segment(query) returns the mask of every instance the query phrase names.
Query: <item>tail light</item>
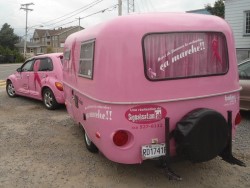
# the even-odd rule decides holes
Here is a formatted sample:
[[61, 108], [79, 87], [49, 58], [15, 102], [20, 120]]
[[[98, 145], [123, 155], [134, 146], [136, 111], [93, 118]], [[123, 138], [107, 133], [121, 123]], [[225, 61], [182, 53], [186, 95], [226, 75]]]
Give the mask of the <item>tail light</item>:
[[235, 118], [235, 125], [239, 125], [241, 121], [241, 117], [240, 112], [238, 112]]
[[113, 141], [115, 145], [120, 146], [124, 146], [128, 141], [128, 133], [126, 131], [120, 130], [116, 132], [113, 137]]
[[58, 82], [55, 82], [55, 85], [58, 90], [63, 91], [63, 87], [62, 83]]

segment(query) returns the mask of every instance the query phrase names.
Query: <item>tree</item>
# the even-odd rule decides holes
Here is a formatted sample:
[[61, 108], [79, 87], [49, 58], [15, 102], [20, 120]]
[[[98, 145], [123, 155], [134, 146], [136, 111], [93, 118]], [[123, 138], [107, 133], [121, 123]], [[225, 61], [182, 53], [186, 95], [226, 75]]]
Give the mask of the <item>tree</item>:
[[5, 23], [2, 27], [0, 31], [0, 45], [5, 48], [10, 48], [8, 49], [14, 50], [15, 48], [15, 44], [18, 43], [19, 37], [15, 34], [14, 33], [14, 29], [11, 28], [9, 24]]
[[14, 33], [14, 29], [11, 28], [9, 24], [5, 23], [2, 27], [0, 31], [0, 61], [5, 63], [12, 62], [21, 62], [25, 59], [23, 57], [18, 51], [15, 47], [15, 44], [18, 43], [19, 39], [19, 37], [15, 34]]
[[224, 0], [217, 0], [214, 5], [214, 7], [211, 6], [211, 4], [207, 4], [205, 5], [205, 9], [213, 15], [219, 16], [220, 17], [224, 19], [225, 11], [225, 7]]

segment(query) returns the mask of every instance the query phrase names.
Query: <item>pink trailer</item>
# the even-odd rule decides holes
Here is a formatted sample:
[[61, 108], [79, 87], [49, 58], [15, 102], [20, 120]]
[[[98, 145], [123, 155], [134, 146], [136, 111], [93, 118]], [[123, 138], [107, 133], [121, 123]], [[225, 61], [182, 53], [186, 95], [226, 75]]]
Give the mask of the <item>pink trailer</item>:
[[210, 160], [219, 155], [225, 160], [231, 163], [245, 165], [232, 156], [232, 136], [235, 132], [236, 126], [240, 122], [239, 105], [239, 85], [233, 34], [227, 23], [218, 17], [192, 14], [160, 13], [146, 14], [123, 16], [93, 27], [85, 29], [69, 36], [66, 40], [64, 50], [63, 79], [67, 111], [76, 122], [83, 127], [85, 134], [85, 142], [88, 149], [93, 152], [101, 151], [108, 159], [116, 162], [129, 164], [140, 163], [147, 159], [162, 158], [167, 164], [171, 156], [179, 155], [194, 162], [201, 162]]

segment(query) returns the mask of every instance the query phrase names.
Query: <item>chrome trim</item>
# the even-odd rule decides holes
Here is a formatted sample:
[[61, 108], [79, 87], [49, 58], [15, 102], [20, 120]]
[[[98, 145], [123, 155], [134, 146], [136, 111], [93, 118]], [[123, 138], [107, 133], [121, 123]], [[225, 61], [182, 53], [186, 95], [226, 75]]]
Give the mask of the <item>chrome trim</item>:
[[233, 93], [238, 92], [243, 89], [242, 88], [241, 86], [239, 89], [226, 92], [219, 93], [207, 95], [191, 97], [183, 98], [174, 99], [164, 100], [147, 101], [137, 102], [115, 102], [100, 100], [90, 96], [86, 94], [71, 86], [65, 82], [62, 83], [66, 85], [69, 87], [75, 91], [76, 91], [82, 95], [83, 95], [88, 98], [95, 101], [96, 102], [98, 102], [106, 104], [112, 104], [123, 105], [140, 104], [151, 104], [160, 103], [173, 102], [182, 101], [198, 99], [213, 97], [218, 96], [229, 94]]

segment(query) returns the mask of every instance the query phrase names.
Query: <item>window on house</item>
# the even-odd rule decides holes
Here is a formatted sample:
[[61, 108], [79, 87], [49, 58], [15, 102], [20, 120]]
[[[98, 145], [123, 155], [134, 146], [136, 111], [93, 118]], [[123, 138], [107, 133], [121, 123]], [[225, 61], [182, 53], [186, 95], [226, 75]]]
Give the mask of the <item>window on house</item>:
[[79, 76], [82, 76], [88, 78], [93, 79], [93, 73], [94, 55], [94, 49], [95, 41], [93, 40], [85, 42], [84, 41], [81, 45], [80, 57], [79, 72]]
[[244, 34], [246, 35], [250, 35], [250, 11], [246, 11], [245, 14], [245, 29]]

